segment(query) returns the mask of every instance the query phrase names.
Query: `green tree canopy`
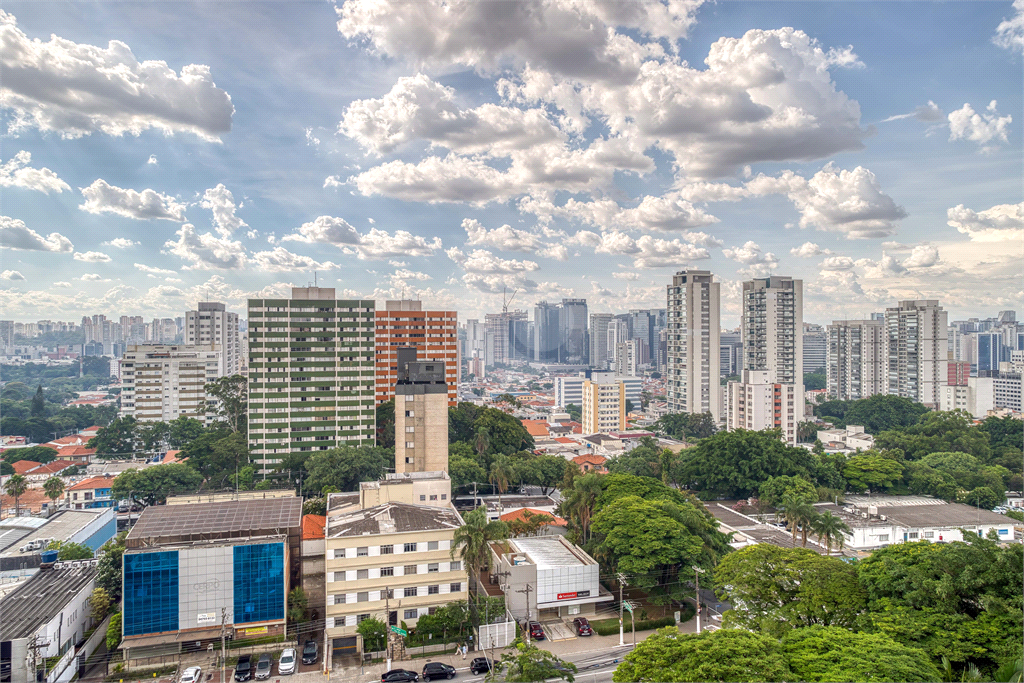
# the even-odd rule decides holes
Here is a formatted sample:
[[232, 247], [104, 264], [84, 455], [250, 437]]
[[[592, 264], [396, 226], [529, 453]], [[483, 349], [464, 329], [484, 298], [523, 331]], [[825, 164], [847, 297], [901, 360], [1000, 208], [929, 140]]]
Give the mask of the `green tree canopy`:
[[929, 412], [928, 408], [907, 398], [886, 394], [877, 394], [868, 398], [851, 401], [827, 401], [814, 407], [815, 415], [826, 418], [833, 418], [837, 426], [862, 425], [868, 433], [877, 434], [886, 430], [902, 428], [916, 424], [921, 416]]
[[356, 630], [363, 638], [363, 652], [379, 652], [384, 650], [386, 646], [388, 629], [384, 622], [374, 617], [371, 617], [360, 622], [357, 626]]
[[901, 480], [904, 467], [899, 461], [885, 453], [871, 450], [852, 456], [846, 463], [842, 474], [853, 491], [863, 491], [869, 489], [875, 491], [889, 490], [893, 485]]
[[395, 444], [395, 399], [392, 398], [387, 401], [378, 404], [376, 408], [376, 446], [384, 448], [394, 448]]
[[115, 419], [108, 425], [99, 429], [96, 435], [87, 442], [87, 447], [97, 449], [96, 457], [110, 459], [127, 459], [132, 457], [137, 449], [138, 433], [137, 435], [138, 423], [134, 416], [126, 415]]
[[811, 503], [817, 502], [818, 496], [816, 487], [805, 477], [782, 475], [784, 476], [771, 477], [759, 486], [758, 497], [770, 506], [777, 506], [788, 494]]
[[192, 468], [184, 464], [173, 463], [153, 466], [142, 470], [132, 469], [125, 470], [113, 480], [111, 490], [112, 496], [119, 498], [130, 498], [142, 501], [149, 505], [166, 500], [167, 496], [184, 493], [193, 493], [199, 490], [203, 482], [202, 476]]
[[665, 627], [640, 642], [616, 669], [612, 679], [617, 683], [632, 683], [638, 681], [659, 683], [721, 681], [751, 683], [755, 682], [792, 680], [781, 645], [774, 639], [744, 630], [724, 630], [706, 631], [700, 634], [680, 634], [676, 628]]
[[107, 591], [115, 603], [120, 601], [122, 590], [122, 559], [125, 548], [125, 539], [128, 531], [124, 531], [106, 542], [100, 549], [97, 577], [96, 581], [97, 585]]
[[58, 560], [63, 561], [69, 561], [89, 559], [93, 558], [93, 551], [87, 546], [81, 543], [67, 541], [53, 540], [47, 546], [47, 550], [58, 550]]
[[609, 472], [616, 474], [625, 474], [642, 477], [661, 478], [662, 461], [661, 456], [662, 450], [654, 439], [650, 437], [644, 437], [638, 445], [632, 449], [610, 459], [606, 464]]
[[891, 429], [880, 433], [876, 436], [875, 445], [879, 450], [900, 449], [908, 460], [919, 460], [929, 454], [937, 452], [960, 452], [969, 454], [984, 462], [988, 462], [992, 455], [988, 432], [974, 426], [972, 416], [963, 410], [945, 412], [931, 412], [923, 415], [918, 423], [901, 429]]
[[168, 423], [167, 444], [172, 449], [181, 449], [204, 433], [204, 427], [202, 422], [194, 418], [185, 416], [181, 416], [176, 419]]
[[903, 645], [882, 634], [854, 633], [844, 628], [816, 626], [811, 628], [795, 629], [786, 634], [783, 644], [790, 668], [796, 680], [814, 682], [868, 681], [927, 682], [942, 680], [938, 669], [933, 665], [924, 651]]
[[706, 438], [713, 435], [717, 430], [717, 425], [711, 413], [675, 413], [662, 416], [652, 427], [670, 437], [682, 440]]
[[520, 639], [516, 639], [502, 656], [502, 666], [505, 670], [505, 680], [509, 683], [532, 683], [536, 681], [543, 681], [555, 678], [560, 678], [572, 683], [577, 669], [575, 665], [570, 662], [563, 661], [549, 651], [541, 649], [532, 644], [528, 645]]
[[548, 494], [549, 490], [556, 488], [562, 481], [567, 464], [567, 460], [563, 457], [556, 455], [534, 455], [528, 452], [521, 452], [514, 465], [517, 480], [522, 484], [541, 487], [543, 496]]
[[11, 464], [25, 460], [45, 464], [54, 461], [58, 455], [58, 451], [53, 448], [45, 446], [28, 446], [23, 448], [14, 448], [6, 450], [2, 455], [3, 460]]
[[308, 458], [305, 464], [308, 475], [303, 485], [310, 495], [321, 492], [324, 487], [331, 486], [340, 491], [357, 491], [360, 482], [377, 480], [388, 470], [394, 469], [394, 449], [364, 446], [360, 447], [344, 446], [323, 451], [316, 452]]
[[509, 538], [509, 529], [507, 524], [499, 520], [495, 521], [488, 521], [486, 508], [481, 507], [468, 512], [463, 515], [464, 525], [455, 530], [450, 553], [453, 560], [460, 553], [468, 571], [471, 575], [488, 566], [490, 558], [489, 542], [497, 540], [503, 540]]
[[205, 388], [207, 396], [216, 400], [211, 412], [222, 421], [226, 423], [231, 431], [241, 433], [247, 437], [248, 433], [248, 410], [247, 406], [248, 398], [248, 379], [241, 375], [233, 375], [218, 378], [206, 384]]

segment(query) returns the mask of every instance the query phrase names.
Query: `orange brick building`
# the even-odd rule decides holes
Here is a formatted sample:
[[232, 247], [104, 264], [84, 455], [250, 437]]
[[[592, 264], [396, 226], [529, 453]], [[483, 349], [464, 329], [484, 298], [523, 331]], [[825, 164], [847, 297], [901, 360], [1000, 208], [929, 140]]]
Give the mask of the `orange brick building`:
[[376, 309], [376, 365], [375, 376], [377, 405], [394, 397], [394, 387], [397, 380], [397, 346], [415, 346], [417, 350], [417, 360], [437, 360], [446, 362], [445, 372], [450, 406], [457, 405], [457, 386], [460, 361], [457, 342], [457, 311], [423, 311], [421, 301], [402, 300], [398, 301], [387, 301], [385, 310]]

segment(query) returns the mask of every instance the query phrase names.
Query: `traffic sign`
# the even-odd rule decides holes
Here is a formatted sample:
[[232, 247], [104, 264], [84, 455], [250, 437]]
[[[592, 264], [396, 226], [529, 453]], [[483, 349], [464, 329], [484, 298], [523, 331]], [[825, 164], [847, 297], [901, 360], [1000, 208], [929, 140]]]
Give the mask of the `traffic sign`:
[[391, 626], [390, 629], [393, 632], [403, 637], [408, 635], [407, 631], [397, 626]]
[[632, 614], [634, 610], [634, 605], [629, 601], [623, 601], [623, 607]]

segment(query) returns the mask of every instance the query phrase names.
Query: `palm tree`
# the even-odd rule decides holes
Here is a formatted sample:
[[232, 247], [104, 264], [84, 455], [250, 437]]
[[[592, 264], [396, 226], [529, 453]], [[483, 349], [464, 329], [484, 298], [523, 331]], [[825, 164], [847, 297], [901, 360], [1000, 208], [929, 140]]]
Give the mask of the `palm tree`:
[[791, 531], [793, 544], [795, 547], [798, 526], [803, 525], [803, 547], [806, 547], [807, 533], [810, 523], [817, 515], [812, 504], [805, 499], [787, 492], [778, 507]]
[[25, 493], [28, 488], [28, 483], [26, 478], [22, 475], [18, 474], [14, 474], [9, 477], [4, 487], [5, 492], [15, 499], [15, 517], [19, 516], [19, 504], [20, 496]]
[[501, 455], [491, 465], [488, 482], [497, 487], [499, 494], [499, 508], [501, 508], [501, 496], [508, 488], [509, 483], [512, 479], [514, 475], [514, 468], [512, 463], [507, 456]]
[[579, 523], [582, 536], [581, 541], [585, 543], [589, 537], [590, 519], [598, 497], [602, 491], [600, 483], [600, 475], [593, 473], [589, 473], [574, 479], [573, 487], [564, 493], [565, 498], [563, 502], [564, 509]]
[[44, 482], [43, 487], [46, 496], [54, 503], [64, 494], [64, 482], [57, 476], [52, 476]]
[[840, 551], [845, 545], [845, 535], [851, 532], [850, 527], [839, 517], [835, 515], [830, 511], [825, 511], [812, 522], [812, 529], [819, 539], [819, 541], [824, 541], [826, 546], [827, 554], [831, 554], [833, 543]]
[[489, 565], [490, 552], [489, 543], [498, 540], [506, 540], [509, 536], [509, 529], [507, 523], [500, 521], [488, 521], [486, 507], [479, 507], [465, 514], [463, 518], [465, 524], [455, 530], [452, 541], [450, 555], [452, 559], [456, 558], [456, 553], [461, 549], [462, 558], [470, 575], [478, 576], [481, 569]]

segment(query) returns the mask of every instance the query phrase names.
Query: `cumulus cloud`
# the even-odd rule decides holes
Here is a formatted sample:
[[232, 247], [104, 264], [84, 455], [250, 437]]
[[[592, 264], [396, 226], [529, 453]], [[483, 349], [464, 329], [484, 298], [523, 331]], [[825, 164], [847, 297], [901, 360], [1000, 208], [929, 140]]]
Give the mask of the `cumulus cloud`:
[[60, 194], [65, 190], [71, 191], [71, 187], [54, 172], [47, 168], [36, 169], [28, 166], [31, 161], [31, 153], [23, 150], [19, 152], [0, 167], [0, 187], [19, 187], [38, 191], [48, 194], [52, 191]]
[[84, 211], [95, 214], [109, 213], [138, 220], [161, 219], [180, 222], [185, 220], [185, 204], [176, 202], [174, 198], [151, 189], [146, 189], [141, 192], [112, 186], [102, 179], [98, 179], [89, 186], [80, 190], [87, 201], [78, 207]]
[[341, 248], [347, 253], [354, 253], [363, 259], [385, 259], [412, 256], [429, 256], [442, 247], [441, 239], [436, 237], [431, 241], [402, 230], [397, 231], [392, 235], [385, 231], [373, 227], [367, 234], [362, 234], [344, 219], [330, 216], [321, 216], [313, 221], [303, 224], [296, 232], [283, 237], [282, 241], [298, 241], [312, 244], [319, 243], [330, 244]]
[[1004, 143], [1008, 142], [1008, 128], [1012, 120], [1012, 115], [999, 116], [997, 109], [997, 101], [993, 99], [983, 113], [976, 112], [968, 102], [961, 109], [951, 112], [948, 116], [950, 132], [949, 141], [967, 140], [977, 143], [983, 152], [987, 152], [995, 150], [1000, 142]]
[[623, 209], [616, 201], [609, 199], [596, 199], [582, 202], [571, 197], [564, 205], [556, 206], [548, 191], [539, 194], [522, 198], [518, 204], [521, 212], [534, 214], [541, 220], [547, 222], [556, 216], [596, 226], [655, 231], [675, 231], [707, 226], [719, 222], [718, 218], [697, 207], [677, 193], [670, 193], [663, 196], [645, 195], [636, 207]]
[[320, 216], [313, 221], [305, 223], [299, 227], [298, 232], [281, 237], [283, 241], [298, 241], [308, 243], [324, 243], [336, 245], [356, 245], [360, 243], [362, 237], [356, 228], [343, 219], [329, 216]]
[[219, 184], [215, 187], [206, 190], [200, 204], [202, 208], [209, 209], [212, 213], [216, 231], [224, 238], [228, 238], [237, 230], [248, 226], [241, 218], [235, 215], [236, 207], [232, 194], [223, 184]]
[[945, 114], [941, 108], [930, 100], [924, 105], [919, 105], [912, 112], [891, 116], [883, 120], [882, 123], [912, 118], [924, 122], [930, 123], [945, 120]]
[[966, 208], [963, 204], [947, 209], [947, 224], [970, 237], [971, 241], [980, 242], [1024, 241], [1024, 202], [1017, 204], [1009, 204], [997, 205], [979, 212]]
[[638, 280], [640, 277], [639, 273], [633, 272], [613, 272], [612, 276], [617, 279], [630, 280]]
[[917, 268], [927, 268], [936, 265], [939, 261], [939, 254], [938, 250], [935, 246], [927, 245], [919, 245], [914, 247], [909, 257], [902, 262], [903, 267], [910, 269]]
[[855, 264], [854, 259], [846, 256], [832, 256], [826, 259], [818, 266], [823, 270], [834, 271], [851, 270]]
[[126, 249], [140, 244], [139, 242], [126, 238], [122, 238], [118, 237], [102, 243], [105, 246], [110, 246], [121, 249]]
[[98, 282], [109, 282], [109, 279], [104, 279], [101, 275], [93, 273], [87, 273], [89, 274], [84, 274], [79, 278], [83, 281]]
[[250, 260], [253, 265], [259, 269], [270, 272], [313, 270], [327, 270], [339, 267], [338, 265], [329, 261], [319, 262], [310, 257], [293, 253], [282, 247], [277, 247], [271, 251], [264, 251], [253, 253]]
[[404, 281], [411, 280], [424, 281], [434, 279], [429, 274], [421, 272], [404, 269], [399, 269], [388, 276], [395, 281]]
[[790, 251], [791, 255], [803, 258], [809, 258], [821, 255], [827, 255], [832, 253], [829, 249], [820, 247], [818, 244], [808, 241], [797, 247], [791, 249]]
[[507, 224], [495, 229], [489, 230], [476, 219], [465, 218], [461, 224], [467, 235], [466, 245], [487, 246], [503, 251], [534, 252], [545, 245], [538, 235], [526, 231], [514, 229]]
[[23, 274], [18, 271], [12, 270], [5, 270], [0, 273], [0, 279], [4, 280], [13, 281], [22, 281], [26, 280]]
[[111, 257], [104, 253], [95, 251], [88, 251], [86, 252], [75, 252], [73, 255], [73, 259], [85, 262], [98, 263], [103, 263], [112, 261]]
[[53, 283], [53, 286], [59, 288], [72, 288], [72, 283], [65, 281], [58, 281]]
[[14, 114], [10, 124], [12, 132], [34, 127], [42, 132], [56, 132], [66, 138], [77, 138], [97, 131], [116, 136], [127, 134], [137, 135], [153, 127], [167, 134], [188, 132], [207, 140], [217, 141], [230, 130], [234, 109], [229, 95], [214, 84], [209, 67], [195, 64], [185, 65], [178, 74], [163, 61], [137, 61], [129, 46], [119, 41], [110, 41], [106, 48], [78, 43], [53, 35], [48, 42], [30, 39], [18, 26], [14, 15], [0, 11], [0, 42], [4, 47], [0, 59], [4, 75], [0, 96]]
[[863, 269], [864, 274], [867, 278], [874, 279], [883, 279], [901, 276], [902, 274], [906, 272], [906, 268], [893, 256], [883, 252], [882, 258], [877, 262], [871, 259], [860, 259], [855, 262], [855, 265]]
[[74, 249], [72, 242], [66, 237], [56, 232], [51, 233], [45, 238], [35, 231], [27, 227], [22, 220], [0, 215], [0, 248], [30, 251], [43, 251], [63, 253], [71, 253]]
[[136, 263], [135, 262], [134, 267], [144, 273], [156, 275], [176, 275], [177, 271], [168, 269], [164, 269], [144, 264]]
[[177, 240], [169, 240], [163, 245], [168, 253], [175, 255], [191, 264], [183, 266], [184, 269], [227, 269], [236, 270], [244, 267], [247, 262], [245, 251], [240, 242], [216, 236], [211, 233], [199, 234], [192, 224], [186, 223], [176, 232]]
[[996, 33], [993, 37], [993, 42], [998, 46], [1020, 52], [1024, 52], [1024, 0], [1014, 0], [1013, 7], [1015, 13], [1010, 19], [1005, 19], [997, 26]]
[[709, 250], [678, 238], [670, 240], [644, 235], [636, 239], [622, 231], [612, 231], [599, 234], [588, 231], [580, 231], [565, 241], [570, 244], [593, 247], [595, 253], [602, 254], [632, 256], [634, 260], [634, 267], [638, 269], [648, 269], [664, 267], [682, 267], [693, 261], [711, 258]]
[[748, 241], [741, 246], [723, 249], [722, 252], [726, 257], [746, 266], [738, 271], [741, 275], [749, 277], [764, 277], [770, 274], [778, 265], [778, 258], [771, 252], [763, 252], [760, 246], [752, 241]]
[[151, 154], [147, 161], [147, 164], [152, 165], [158, 165], [158, 160], [155, 154]]
[[494, 256], [492, 252], [484, 249], [476, 249], [467, 254], [457, 247], [447, 249], [446, 253], [450, 259], [459, 265], [468, 273], [485, 275], [494, 274], [513, 274], [538, 270], [539, 266], [536, 262], [527, 260], [505, 259]]

